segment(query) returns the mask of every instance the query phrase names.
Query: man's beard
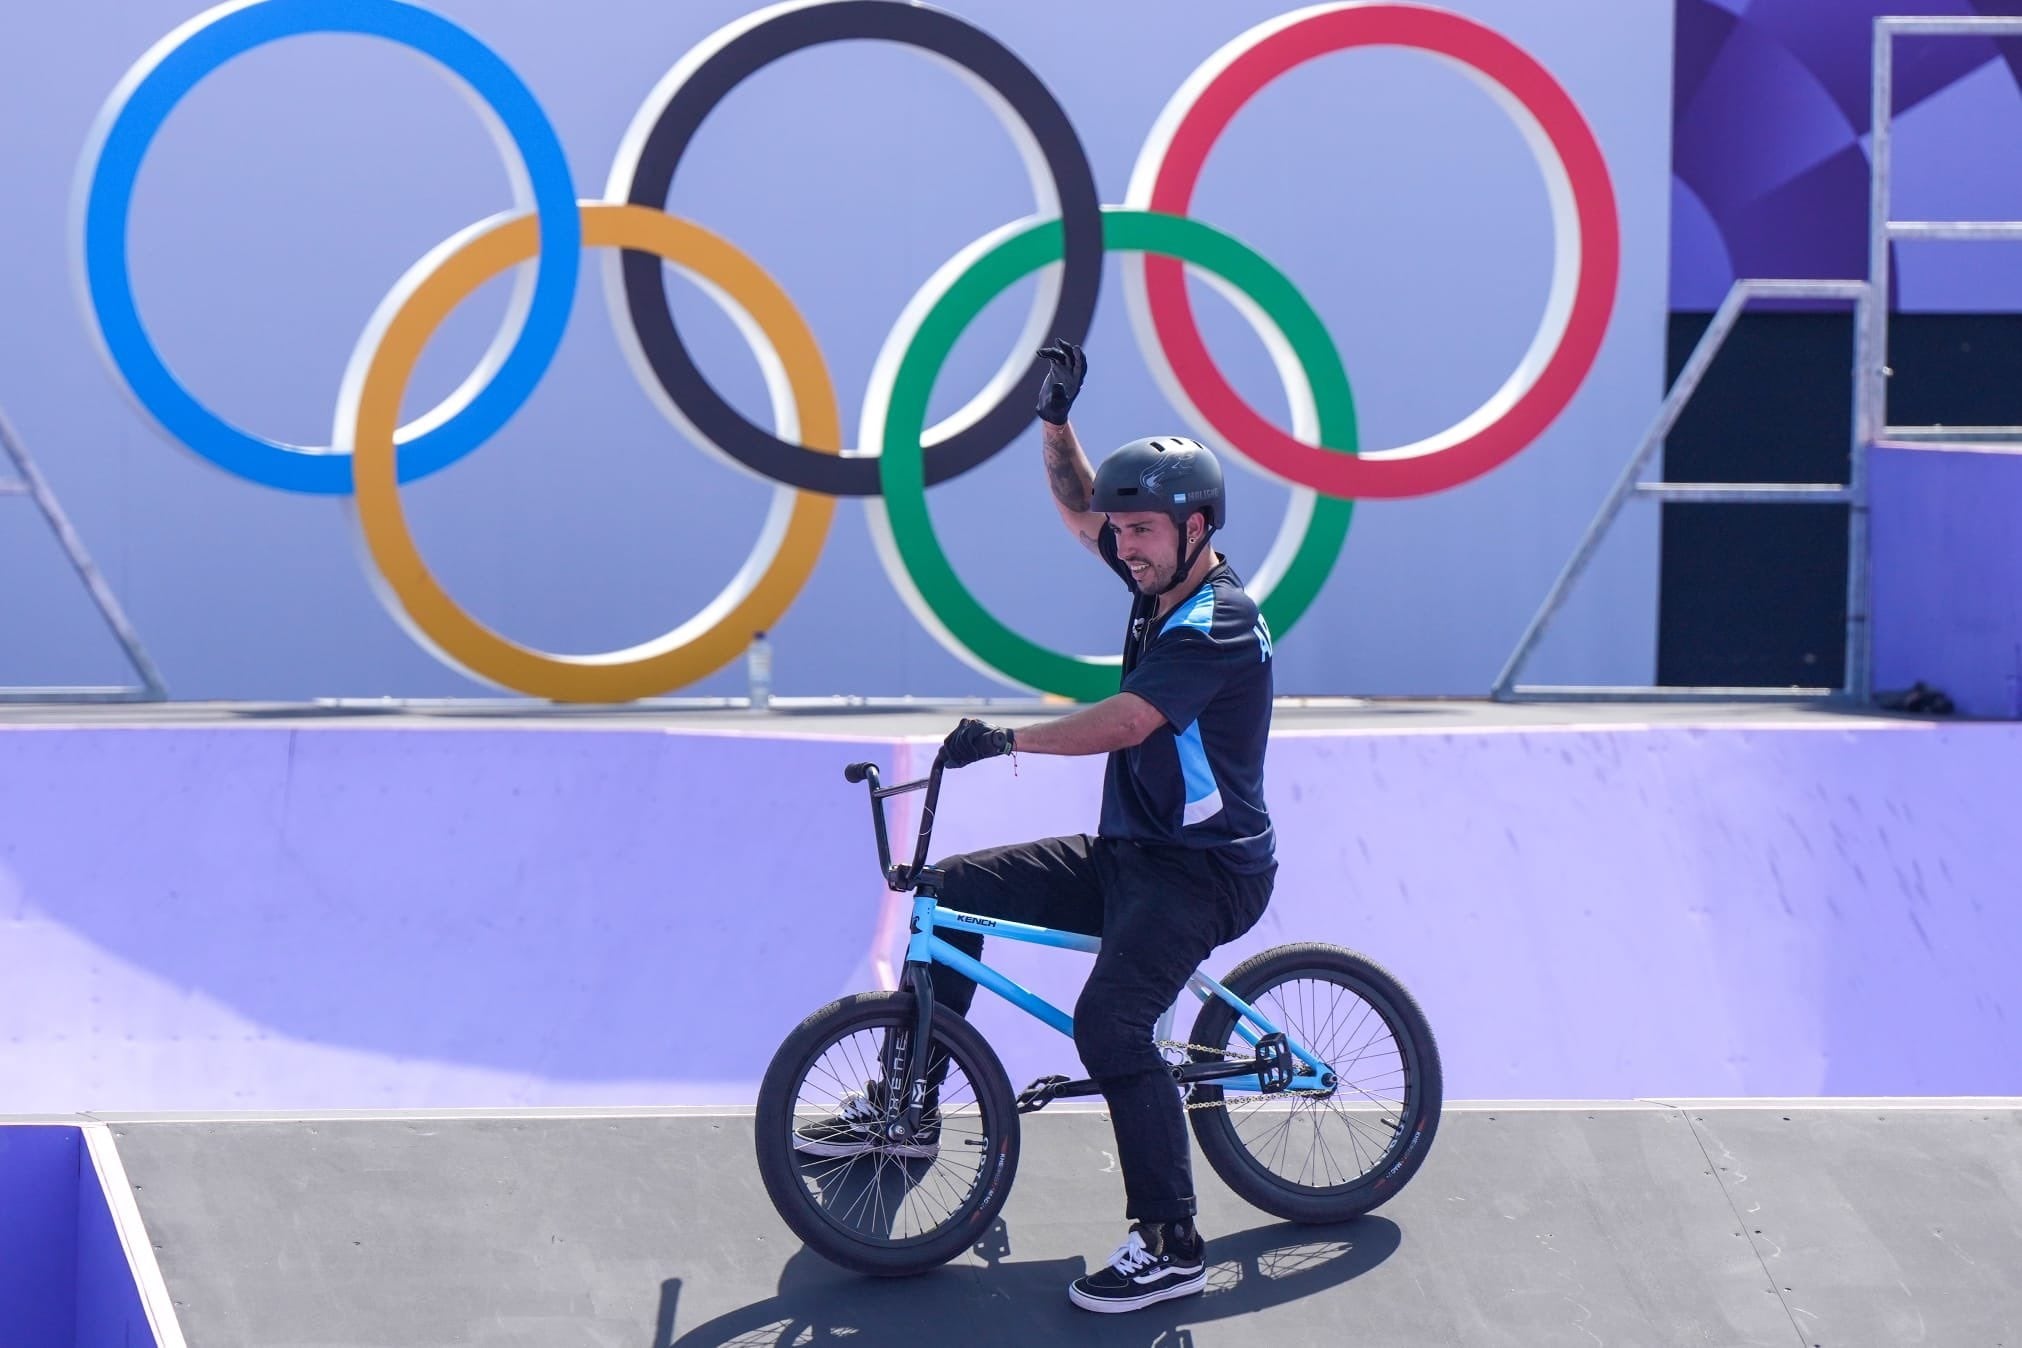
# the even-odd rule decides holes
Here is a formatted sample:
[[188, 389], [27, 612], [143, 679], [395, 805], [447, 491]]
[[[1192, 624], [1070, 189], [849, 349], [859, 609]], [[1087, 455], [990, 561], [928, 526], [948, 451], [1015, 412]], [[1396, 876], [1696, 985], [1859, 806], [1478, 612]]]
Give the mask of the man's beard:
[[1162, 571], [1154, 565], [1148, 568], [1144, 578], [1141, 582], [1136, 572], [1131, 572], [1131, 582], [1134, 592], [1141, 598], [1156, 598], [1170, 582], [1172, 578], [1172, 571]]

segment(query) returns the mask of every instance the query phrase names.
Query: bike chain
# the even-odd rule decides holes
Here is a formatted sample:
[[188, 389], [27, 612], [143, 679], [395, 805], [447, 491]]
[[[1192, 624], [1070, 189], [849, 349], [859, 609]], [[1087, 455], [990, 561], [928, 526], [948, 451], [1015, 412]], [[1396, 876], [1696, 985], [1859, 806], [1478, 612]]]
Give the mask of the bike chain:
[[[1185, 1051], [1190, 1055], [1197, 1052], [1225, 1060], [1239, 1057], [1225, 1048], [1216, 1048], [1177, 1041], [1155, 1041], [1154, 1046], [1161, 1050], [1175, 1049]], [[1189, 1112], [1208, 1109], [1225, 1108], [1227, 1102], [1226, 1097], [1208, 1101], [1185, 1100], [1184, 1109]], [[1323, 1097], [1333, 1094], [1334, 1091], [1289, 1087], [1275, 1094]], [[1210, 1086], [1215, 1084], [1208, 1082], [1197, 1084]]]
[[[1241, 1057], [1224, 1048], [1217, 1048], [1180, 1041], [1154, 1041], [1154, 1047], [1161, 1050], [1181, 1050], [1188, 1054], [1199, 1053], [1226, 1060]], [[1184, 1109], [1188, 1112], [1226, 1107], [1227, 1102], [1226, 1097], [1213, 1100], [1199, 1101], [1188, 1099], [1184, 1102]], [[1336, 1091], [1318, 1089], [1289, 1087], [1276, 1093], [1282, 1095], [1324, 1097], [1331, 1095]], [[1197, 1083], [1201, 1085], [1212, 1085], [1215, 1083]], [[1189, 1087], [1188, 1096], [1193, 1093]]]

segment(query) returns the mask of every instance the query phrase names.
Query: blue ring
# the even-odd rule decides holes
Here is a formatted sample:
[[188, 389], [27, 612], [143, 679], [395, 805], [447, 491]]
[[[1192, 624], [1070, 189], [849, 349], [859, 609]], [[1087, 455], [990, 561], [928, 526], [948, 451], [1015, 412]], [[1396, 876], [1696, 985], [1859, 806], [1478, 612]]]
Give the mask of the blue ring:
[[533, 95], [502, 58], [459, 25], [400, 0], [254, 0], [253, 4], [220, 6], [211, 20], [195, 19], [177, 44], [135, 69], [102, 114], [103, 138], [85, 167], [89, 176], [82, 221], [83, 275], [88, 308], [110, 360], [137, 400], [171, 437], [230, 473], [270, 487], [313, 494], [348, 495], [353, 489], [349, 454], [305, 450], [244, 432], [204, 406], [168, 371], [137, 313], [128, 267], [127, 228], [134, 185], [143, 158], [168, 114], [201, 80], [232, 58], [274, 40], [313, 33], [349, 33], [383, 38], [425, 54], [458, 76], [493, 110], [518, 150], [532, 187], [540, 228], [537, 278], [524, 326], [495, 375], [459, 413], [399, 448], [399, 481], [414, 481], [457, 461], [498, 431], [527, 401], [555, 355], [569, 318], [580, 264], [581, 226], [573, 183], [559, 138]]

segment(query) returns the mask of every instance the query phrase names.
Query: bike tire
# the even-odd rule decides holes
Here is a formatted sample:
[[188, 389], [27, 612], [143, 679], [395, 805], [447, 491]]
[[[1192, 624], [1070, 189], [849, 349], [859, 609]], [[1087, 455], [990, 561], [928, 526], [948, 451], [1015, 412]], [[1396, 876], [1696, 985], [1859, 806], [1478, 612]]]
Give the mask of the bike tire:
[[[1222, 981], [1229, 990], [1322, 1057], [1343, 1076], [1332, 1096], [1225, 1092], [1216, 1086], [1196, 1087], [1190, 1119], [1202, 1153], [1222, 1180], [1247, 1203], [1288, 1221], [1319, 1224], [1348, 1221], [1393, 1198], [1421, 1167], [1437, 1132], [1444, 1090], [1437, 1044], [1420, 1007], [1399, 981], [1376, 963], [1343, 947], [1304, 942], [1266, 950], [1238, 964]], [[1352, 1077], [1367, 1051], [1357, 1045], [1371, 1015], [1390, 1033], [1402, 1083], [1393, 1102]], [[1227, 1002], [1215, 997], [1202, 1006], [1190, 1042], [1207, 1048], [1249, 1051], [1234, 1035], [1238, 1014]], [[1283, 1155], [1311, 1121], [1319, 1160], [1301, 1163], [1298, 1175], [1284, 1174], [1266, 1158], [1275, 1149]], [[1363, 1002], [1366, 1012], [1340, 1003], [1318, 1008], [1307, 993], [1304, 1013], [1289, 988], [1303, 981], [1328, 985]], [[1341, 1139], [1337, 1147], [1326, 1144], [1328, 1135]], [[1388, 1082], [1387, 1070], [1370, 1081]], [[1306, 1164], [1317, 1167], [1308, 1183]], [[1362, 1114], [1374, 1119], [1357, 1127]]]
[[[755, 1119], [755, 1158], [768, 1195], [783, 1221], [810, 1249], [845, 1269], [873, 1276], [898, 1277], [922, 1273], [960, 1255], [981, 1238], [1007, 1199], [1020, 1151], [1019, 1115], [1007, 1073], [985, 1039], [961, 1016], [941, 1008], [934, 1013], [931, 1053], [951, 1063], [942, 1096], [941, 1148], [924, 1174], [915, 1173], [914, 1162], [872, 1152], [852, 1157], [809, 1158], [796, 1150], [794, 1129], [808, 1120], [810, 1075], [840, 1080], [845, 1072], [827, 1064], [840, 1045], [878, 1045], [888, 1033], [912, 1034], [916, 1004], [910, 992], [870, 992], [844, 997], [812, 1013], [787, 1037], [775, 1054], [760, 1086]], [[877, 1230], [884, 1217], [896, 1226], [905, 1214], [934, 1219], [904, 1234]], [[874, 1047], [843, 1052], [837, 1060], [878, 1070]], [[959, 1199], [935, 1217], [930, 1206], [959, 1190]], [[969, 1089], [964, 1102], [956, 1085], [956, 1068]], [[942, 1161], [951, 1154], [957, 1158], [952, 1173], [942, 1173]]]

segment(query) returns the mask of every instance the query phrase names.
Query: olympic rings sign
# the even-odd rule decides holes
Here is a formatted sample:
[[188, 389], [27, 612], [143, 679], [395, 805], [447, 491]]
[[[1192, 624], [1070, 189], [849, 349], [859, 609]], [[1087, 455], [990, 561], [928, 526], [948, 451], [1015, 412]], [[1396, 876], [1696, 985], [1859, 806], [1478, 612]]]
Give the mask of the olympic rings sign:
[[[1021, 636], [986, 611], [957, 576], [932, 532], [925, 490], [982, 464], [1028, 429], [1043, 340], [1087, 335], [1108, 250], [1131, 254], [1125, 293], [1139, 343], [1160, 385], [1200, 435], [1295, 489], [1285, 523], [1252, 585], [1274, 630], [1287, 632], [1316, 597], [1345, 539], [1355, 498], [1400, 498], [1451, 489], [1513, 458], [1559, 416], [1592, 368], [1613, 312], [1621, 249], [1612, 183], [1595, 137], [1563, 87], [1529, 55], [1493, 30], [1445, 10], [1372, 0], [1314, 5], [1259, 24], [1212, 55], [1172, 95], [1140, 153], [1123, 205], [1103, 206], [1078, 135], [1057, 100], [1014, 52], [955, 15], [902, 0], [787, 0], [728, 24], [681, 57], [652, 91], [622, 141], [602, 200], [578, 202], [556, 134], [532, 94], [495, 53], [457, 24], [401, 0], [230, 0], [170, 32], [129, 71], [103, 108], [80, 168], [79, 278], [90, 327], [126, 391], [169, 436], [228, 472], [283, 491], [355, 496], [360, 528], [390, 610], [422, 642], [469, 675], [519, 692], [564, 701], [629, 701], [696, 681], [737, 657], [753, 632], [775, 626], [813, 570], [839, 497], [867, 498], [882, 562], [916, 616], [959, 656], [1000, 680], [1087, 701], [1114, 691], [1116, 660], [1059, 653]], [[515, 210], [474, 224], [421, 258], [382, 301], [355, 348], [342, 382], [330, 446], [286, 445], [228, 423], [185, 389], [156, 351], [137, 312], [128, 263], [128, 220], [138, 167], [167, 115], [204, 77], [235, 57], [280, 38], [315, 33], [374, 35], [430, 57], [484, 103], [515, 183]], [[1519, 127], [1546, 180], [1557, 242], [1546, 307], [1529, 350], [1501, 389], [1452, 428], [1408, 446], [1363, 450], [1349, 381], [1325, 326], [1290, 281], [1243, 243], [1185, 215], [1207, 155], [1237, 110], [1279, 75], [1324, 54], [1371, 46], [1414, 48], [1445, 59], [1486, 87]], [[704, 449], [775, 485], [774, 503], [748, 562], [715, 601], [664, 637], [627, 650], [584, 656], [535, 651], [481, 625], [434, 580], [408, 532], [398, 487], [454, 463], [493, 436], [530, 397], [561, 343], [585, 247], [604, 249], [606, 297], [635, 374], [668, 420]], [[821, 353], [794, 304], [758, 265], [727, 241], [664, 210], [680, 160], [709, 112], [746, 77], [799, 49], [850, 38], [899, 42], [948, 62], [980, 90], [1025, 153], [1036, 209], [961, 250], [924, 283], [890, 333], [875, 364], [853, 450], [845, 447], [835, 393]], [[663, 263], [699, 281], [751, 342], [765, 372], [774, 425], [753, 425], [711, 386], [690, 355], [665, 300]], [[397, 414], [421, 349], [443, 319], [478, 286], [507, 269], [517, 273], [505, 323], [473, 374], [437, 407], [403, 427]], [[1229, 386], [1204, 347], [1186, 293], [1183, 264], [1227, 293], [1270, 349], [1293, 410], [1289, 431], [1267, 422]], [[933, 383], [963, 330], [994, 297], [1034, 272], [1041, 283], [1017, 345], [985, 389], [938, 426], [924, 424]]]

